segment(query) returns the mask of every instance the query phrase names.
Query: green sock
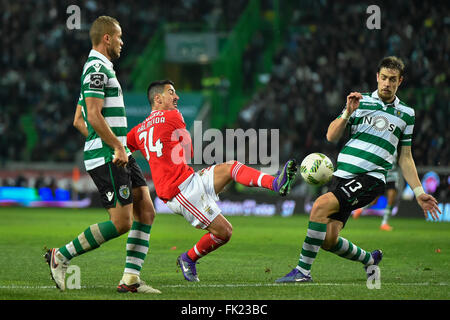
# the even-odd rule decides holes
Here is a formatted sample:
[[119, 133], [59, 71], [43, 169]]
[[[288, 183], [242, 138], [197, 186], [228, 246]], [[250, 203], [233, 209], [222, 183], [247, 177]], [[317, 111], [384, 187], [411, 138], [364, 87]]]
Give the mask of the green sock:
[[117, 230], [111, 220], [104, 222], [92, 225], [88, 228], [76, 238], [69, 243], [59, 249], [59, 251], [68, 261], [74, 257], [99, 247], [103, 243], [119, 236]]
[[318, 223], [310, 221], [308, 226], [307, 235], [303, 244], [300, 257], [297, 268], [300, 271], [305, 275], [309, 275], [310, 273], [311, 267], [324, 240], [326, 235], [327, 224]]
[[344, 258], [356, 261], [362, 262], [365, 266], [373, 264], [373, 259], [371, 253], [364, 250], [355, 245], [351, 242], [344, 238], [339, 237], [338, 242], [335, 247], [330, 250], [330, 252], [334, 253]]
[[125, 268], [124, 273], [129, 273], [139, 275], [143, 264], [149, 249], [149, 241], [151, 228], [152, 226], [147, 224], [143, 224], [139, 222], [134, 221], [128, 236], [126, 247], [126, 252], [127, 252]]

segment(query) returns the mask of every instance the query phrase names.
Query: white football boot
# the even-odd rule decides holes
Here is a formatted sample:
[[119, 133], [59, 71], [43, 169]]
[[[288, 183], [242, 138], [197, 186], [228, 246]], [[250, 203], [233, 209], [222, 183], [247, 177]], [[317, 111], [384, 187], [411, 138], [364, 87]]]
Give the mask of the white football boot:
[[65, 283], [65, 277], [66, 273], [69, 263], [64, 261], [65, 260], [61, 253], [55, 248], [47, 250], [44, 256], [45, 259], [50, 268], [51, 276], [54, 281], [55, 281], [56, 287], [63, 291], [66, 289]]

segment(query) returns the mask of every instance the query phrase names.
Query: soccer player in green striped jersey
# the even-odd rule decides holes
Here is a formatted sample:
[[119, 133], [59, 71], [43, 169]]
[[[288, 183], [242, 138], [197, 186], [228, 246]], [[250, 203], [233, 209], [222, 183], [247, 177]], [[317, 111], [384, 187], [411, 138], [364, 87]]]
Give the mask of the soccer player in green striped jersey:
[[92, 49], [82, 71], [81, 82], [81, 92], [74, 118], [74, 125], [86, 138], [84, 149], [84, 162], [86, 169], [100, 192], [102, 203], [109, 213], [110, 220], [92, 225], [74, 239], [62, 247], [48, 250], [45, 257], [50, 267], [51, 275], [59, 290], [65, 290], [65, 273], [72, 258], [97, 248], [102, 244], [129, 231], [126, 249], [126, 258], [124, 274], [117, 288], [119, 292], [161, 293], [140, 279], [140, 272], [148, 251], [150, 232], [155, 213], [146, 182], [141, 170], [126, 145], [127, 122], [121, 87], [118, 81], [111, 61], [119, 58], [123, 42], [121, 38], [122, 32], [119, 22], [112, 17], [102, 16], [93, 21], [90, 31]]
[[370, 94], [350, 93], [347, 97], [347, 103], [341, 115], [330, 124], [326, 136], [328, 141], [337, 142], [348, 128], [350, 132], [350, 138], [339, 153], [337, 161], [337, 166], [330, 191], [317, 199], [312, 208], [306, 237], [302, 247], [299, 261], [297, 267], [275, 282], [312, 282], [311, 267], [320, 248], [348, 259], [361, 262], [364, 266], [368, 277], [375, 274], [375, 269], [382, 258], [381, 249], [368, 252], [339, 235], [352, 211], [368, 204], [384, 192], [387, 171], [391, 169], [396, 149], [400, 154], [398, 163], [405, 179], [414, 191], [418, 203], [426, 217], [430, 214], [433, 219], [437, 219], [440, 212], [436, 199], [423, 191], [411, 152], [411, 141], [415, 119], [414, 110], [399, 100], [396, 96], [397, 90], [403, 79], [404, 65], [398, 57], [386, 57], [379, 62], [377, 73], [378, 89]]

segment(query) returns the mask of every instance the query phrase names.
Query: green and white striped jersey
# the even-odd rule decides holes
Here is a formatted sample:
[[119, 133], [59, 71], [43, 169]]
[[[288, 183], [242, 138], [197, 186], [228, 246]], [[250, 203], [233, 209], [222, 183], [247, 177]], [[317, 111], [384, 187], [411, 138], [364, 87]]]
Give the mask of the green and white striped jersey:
[[389, 104], [384, 104], [376, 91], [371, 94], [363, 94], [359, 107], [351, 116], [347, 125], [350, 130], [350, 138], [338, 155], [337, 168], [333, 175], [346, 179], [355, 177], [356, 175], [365, 174], [372, 176], [386, 182], [387, 171], [391, 169], [393, 165], [396, 151], [399, 146], [410, 146], [415, 120], [415, 115], [414, 110], [402, 102], [396, 97], [393, 103]]
[[88, 129], [88, 135], [84, 147], [84, 163], [87, 170], [91, 170], [113, 160], [114, 149], [101, 140], [101, 139], [89, 123], [87, 117], [87, 111], [85, 99], [88, 97], [92, 97], [104, 99], [104, 104], [101, 112], [103, 116], [113, 132], [122, 143], [128, 155], [132, 154], [126, 146], [127, 126], [127, 121], [125, 109], [121, 87], [116, 77], [113, 65], [106, 57], [97, 51], [92, 49], [84, 66], [81, 78], [81, 92], [78, 104], [82, 106], [82, 113]]

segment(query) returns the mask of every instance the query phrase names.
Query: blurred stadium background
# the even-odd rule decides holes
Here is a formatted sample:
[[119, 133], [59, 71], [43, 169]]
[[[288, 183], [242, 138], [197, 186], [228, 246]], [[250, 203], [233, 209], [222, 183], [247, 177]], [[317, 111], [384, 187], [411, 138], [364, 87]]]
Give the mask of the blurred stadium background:
[[[416, 122], [413, 140], [413, 155], [425, 188], [440, 201], [444, 213], [442, 220], [450, 220], [450, 108], [449, 101], [450, 4], [445, 1], [401, 1], [389, 2], [369, 1], [211, 0], [98, 1], [58, 1], [54, 0], [24, 1], [0, 0], [1, 35], [0, 140], [0, 206], [45, 206], [78, 207], [101, 206], [95, 187], [86, 173], [82, 160], [83, 138], [72, 125], [79, 89], [80, 72], [91, 47], [88, 33], [91, 22], [101, 14], [117, 17], [122, 26], [124, 45], [121, 58], [113, 63], [123, 90], [130, 128], [143, 120], [150, 111], [144, 92], [151, 81], [162, 78], [172, 79], [181, 98], [180, 107], [190, 130], [195, 120], [202, 121], [202, 129], [251, 128], [280, 129], [280, 164], [292, 156], [301, 161], [310, 152], [324, 152], [335, 162], [340, 145], [328, 143], [325, 136], [328, 125], [344, 107], [346, 95], [351, 91], [369, 92], [376, 89], [376, 66], [381, 57], [395, 54], [406, 62], [406, 77], [397, 95], [416, 110]], [[281, 199], [265, 192], [232, 185], [222, 197], [221, 205], [225, 214], [280, 215], [307, 212], [311, 201], [325, 189], [314, 190], [299, 180], [288, 199]], [[402, 188], [398, 215], [420, 217], [421, 213], [408, 188]], [[367, 29], [366, 22], [369, 16], [365, 9], [375, 3], [381, 9], [381, 29]], [[68, 29], [66, 22], [70, 15], [66, 9], [75, 3], [80, 9], [80, 29]], [[140, 155], [136, 155], [152, 190], [151, 174], [146, 162]], [[156, 198], [157, 211], [165, 212], [164, 206]]]

